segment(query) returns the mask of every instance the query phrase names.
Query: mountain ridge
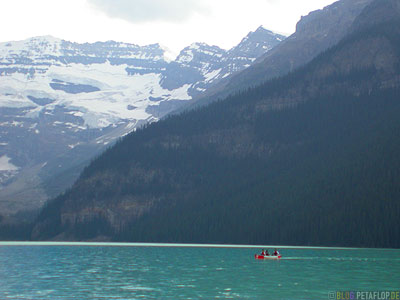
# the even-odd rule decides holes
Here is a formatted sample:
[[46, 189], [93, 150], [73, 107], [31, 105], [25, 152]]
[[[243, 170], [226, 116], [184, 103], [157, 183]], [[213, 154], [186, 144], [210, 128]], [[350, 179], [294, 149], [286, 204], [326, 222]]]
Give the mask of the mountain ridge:
[[340, 41], [349, 31], [352, 24], [355, 19], [361, 12], [372, 0], [341, 0], [329, 5], [322, 9], [311, 12], [306, 16], [303, 16], [296, 26], [296, 32], [290, 36], [277, 47], [265, 54], [259, 57], [248, 70], [244, 70], [220, 82], [208, 90], [206, 94], [197, 99], [194, 104], [188, 103], [186, 109], [207, 104], [218, 99], [228, 96], [230, 92], [238, 91], [242, 89], [260, 84], [267, 80], [284, 75], [307, 63], [319, 54]]
[[243, 91], [208, 106], [168, 118], [129, 135], [87, 167], [74, 187], [48, 204], [36, 221], [32, 234], [33, 239], [91, 240], [101, 236], [113, 240], [173, 242], [212, 242], [225, 243], [327, 245], [374, 247], [400, 247], [398, 186], [400, 161], [397, 154], [400, 149], [399, 130], [400, 55], [399, 24], [391, 22], [351, 34], [306, 65], [284, 77], [271, 80], [257, 87]]
[[[148, 122], [155, 122], [196, 95], [201, 93], [221, 77], [247, 66], [260, 52], [249, 48], [245, 60], [238, 60], [226, 50], [215, 47], [215, 54], [207, 50], [213, 46], [198, 44], [195, 57], [189, 58], [184, 62], [170, 61], [165, 58], [166, 50], [158, 44], [143, 46], [112, 41], [80, 44], [52, 37], [36, 37], [21, 41], [0, 43], [0, 162], [4, 161], [3, 169], [8, 166], [7, 170], [0, 170], [0, 207], [3, 214], [16, 213], [16, 208], [27, 209], [38, 208], [48, 197], [52, 197], [72, 184], [84, 164], [119, 138]], [[273, 33], [263, 30], [265, 41], [253, 47], [266, 51], [273, 46], [274, 38], [266, 39]], [[276, 35], [275, 43], [279, 43], [279, 35]], [[12, 163], [15, 168], [5, 162]], [[218, 61], [224, 56], [224, 61]]]

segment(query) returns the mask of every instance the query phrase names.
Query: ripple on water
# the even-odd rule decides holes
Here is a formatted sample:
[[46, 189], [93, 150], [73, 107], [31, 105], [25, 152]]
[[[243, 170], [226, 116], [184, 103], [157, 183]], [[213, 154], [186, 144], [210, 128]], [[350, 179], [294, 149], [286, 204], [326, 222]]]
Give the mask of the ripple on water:
[[49, 290], [42, 290], [36, 291], [36, 294], [42, 296], [50, 295], [51, 294], [57, 292], [53, 289]]
[[125, 286], [119, 287], [123, 290], [136, 291], [154, 291], [158, 290], [153, 288], [142, 286], [128, 285], [130, 286]]

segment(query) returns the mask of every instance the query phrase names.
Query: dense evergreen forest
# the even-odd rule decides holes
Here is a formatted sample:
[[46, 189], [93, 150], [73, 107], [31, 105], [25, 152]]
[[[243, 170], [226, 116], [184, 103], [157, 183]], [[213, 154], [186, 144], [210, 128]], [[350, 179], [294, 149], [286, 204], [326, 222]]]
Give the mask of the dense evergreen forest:
[[[391, 90], [383, 94], [355, 97], [343, 95], [332, 96], [321, 101], [313, 100], [295, 109], [280, 112], [257, 121], [258, 137], [280, 145], [297, 140], [300, 145], [296, 148], [280, 151], [267, 161], [253, 157], [234, 159], [213, 156], [197, 152], [177, 154], [175, 161], [165, 160], [156, 152], [147, 152], [150, 161], [155, 158], [161, 160], [162, 165], [174, 163], [177, 173], [192, 177], [196, 190], [189, 200], [181, 199], [161, 203], [157, 210], [127, 226], [116, 236], [117, 240], [146, 241], [227, 242], [232, 243], [322, 245], [332, 245], [398, 247], [400, 232], [398, 217], [400, 213], [400, 142], [399, 137], [400, 123], [397, 119], [400, 112], [399, 90]], [[158, 185], [161, 194], [169, 191], [170, 183]], [[138, 192], [134, 186], [130, 192]], [[74, 233], [81, 234], [80, 228]]]
[[77, 240], [104, 239], [120, 241], [274, 244], [384, 247], [400, 247], [400, 82], [400, 24], [394, 22], [379, 25], [354, 33], [304, 67], [286, 76], [272, 80], [204, 107], [177, 115], [147, 126], [129, 135], [96, 159], [86, 168], [72, 188], [47, 204], [36, 220], [31, 235], [32, 239], [72, 239]]

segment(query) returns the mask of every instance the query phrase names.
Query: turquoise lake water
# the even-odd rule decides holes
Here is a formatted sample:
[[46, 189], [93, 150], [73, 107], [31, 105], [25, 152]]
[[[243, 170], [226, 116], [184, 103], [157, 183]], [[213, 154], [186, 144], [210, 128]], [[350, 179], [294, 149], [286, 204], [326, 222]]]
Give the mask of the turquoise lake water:
[[400, 291], [400, 250], [358, 249], [354, 250], [290, 249], [280, 249], [284, 259], [278, 261], [260, 261], [254, 259], [254, 255], [260, 249], [244, 248], [187, 247], [149, 247], [129, 245], [111, 247], [104, 245], [90, 246], [78, 244], [62, 245], [0, 243], [0, 299], [329, 299], [329, 292], [346, 291]]

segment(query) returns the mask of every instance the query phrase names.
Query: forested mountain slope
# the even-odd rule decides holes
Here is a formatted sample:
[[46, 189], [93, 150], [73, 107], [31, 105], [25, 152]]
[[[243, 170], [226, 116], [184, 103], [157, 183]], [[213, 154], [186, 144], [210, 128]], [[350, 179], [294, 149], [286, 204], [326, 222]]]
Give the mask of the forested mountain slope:
[[400, 247], [400, 157], [400, 43], [400, 22], [395, 17], [389, 22], [381, 22], [369, 27], [361, 26], [337, 45], [320, 55], [306, 66], [284, 77], [270, 81], [258, 87], [241, 92], [203, 108], [166, 119], [129, 135], [91, 163], [71, 189], [48, 204], [37, 219], [32, 232], [32, 239], [86, 240], [97, 239], [163, 242], [197, 242], [328, 245], [383, 247]]

